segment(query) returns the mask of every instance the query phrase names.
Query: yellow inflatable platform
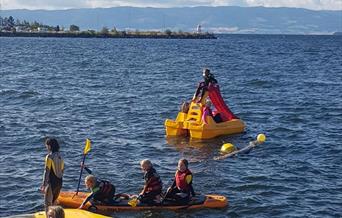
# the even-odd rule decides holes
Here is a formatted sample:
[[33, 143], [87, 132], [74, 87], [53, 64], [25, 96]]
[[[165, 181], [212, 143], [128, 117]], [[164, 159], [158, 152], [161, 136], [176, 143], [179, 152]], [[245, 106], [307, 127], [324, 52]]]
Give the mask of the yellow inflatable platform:
[[[245, 127], [243, 121], [236, 117], [229, 109], [224, 102], [219, 91], [218, 86], [217, 88], [213, 88], [206, 92], [204, 96], [200, 102], [195, 102], [194, 99], [191, 101], [189, 109], [187, 113], [183, 112], [182, 111], [178, 113], [176, 120], [167, 119], [164, 124], [166, 129], [166, 136], [189, 136], [194, 139], [208, 139], [216, 137], [222, 135], [227, 135], [239, 133], [243, 132]], [[202, 115], [205, 104], [206, 97], [210, 97], [210, 99], [213, 103], [215, 107], [221, 109], [218, 111], [227, 117], [230, 117], [223, 122], [216, 123], [211, 115], [206, 117], [208, 123], [204, 123], [202, 119]]]
[[[64, 209], [65, 217], [66, 218], [109, 218], [109, 217], [98, 214], [92, 213], [88, 211], [79, 209]], [[45, 211], [41, 211], [34, 214], [34, 218], [46, 218], [46, 216]]]

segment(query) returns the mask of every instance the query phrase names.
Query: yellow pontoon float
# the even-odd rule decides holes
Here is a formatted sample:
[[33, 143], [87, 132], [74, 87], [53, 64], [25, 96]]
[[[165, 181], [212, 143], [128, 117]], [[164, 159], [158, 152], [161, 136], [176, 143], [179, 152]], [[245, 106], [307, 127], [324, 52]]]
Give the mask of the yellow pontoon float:
[[[208, 139], [216, 137], [222, 135], [227, 135], [239, 133], [243, 132], [245, 127], [243, 121], [233, 114], [225, 103], [221, 95], [218, 84], [210, 84], [207, 92], [206, 90], [200, 102], [196, 102], [195, 96], [192, 100], [190, 104], [189, 110], [185, 112], [180, 111], [177, 116], [176, 120], [167, 119], [165, 122], [166, 134], [168, 136], [189, 136], [195, 139]], [[211, 101], [222, 118], [222, 122], [218, 123], [215, 122], [212, 116], [207, 116], [206, 119], [207, 123], [203, 122], [202, 116], [205, 103], [207, 97], [209, 97]]]

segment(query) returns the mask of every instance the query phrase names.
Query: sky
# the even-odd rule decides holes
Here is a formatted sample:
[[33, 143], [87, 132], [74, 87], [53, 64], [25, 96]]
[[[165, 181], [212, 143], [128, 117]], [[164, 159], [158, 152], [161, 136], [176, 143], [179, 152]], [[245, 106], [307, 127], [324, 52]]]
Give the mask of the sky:
[[126, 0], [128, 1], [122, 0], [0, 0], [1, 5], [1, 9], [5, 10], [8, 9], [44, 9], [51, 10], [77, 8], [93, 8], [100, 7], [104, 8], [122, 6], [147, 7], [160, 7], [164, 8], [173, 7], [183, 7], [206, 6], [241, 6], [245, 7], [252, 6], [277, 7], [305, 8], [315, 10], [342, 10], [342, 0]]

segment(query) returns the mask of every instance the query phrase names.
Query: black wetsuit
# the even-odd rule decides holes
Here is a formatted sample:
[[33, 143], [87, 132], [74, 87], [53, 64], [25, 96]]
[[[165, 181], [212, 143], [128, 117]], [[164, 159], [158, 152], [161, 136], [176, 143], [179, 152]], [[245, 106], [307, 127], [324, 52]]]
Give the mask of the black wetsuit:
[[208, 88], [209, 84], [217, 84], [218, 82], [214, 77], [214, 75], [213, 74], [209, 74], [209, 75], [204, 77], [204, 81], [199, 83], [198, 86], [198, 87], [195, 94], [195, 99], [197, 98], [200, 93], [201, 93], [201, 99], [200, 99], [201, 101], [206, 91], [208, 91]]

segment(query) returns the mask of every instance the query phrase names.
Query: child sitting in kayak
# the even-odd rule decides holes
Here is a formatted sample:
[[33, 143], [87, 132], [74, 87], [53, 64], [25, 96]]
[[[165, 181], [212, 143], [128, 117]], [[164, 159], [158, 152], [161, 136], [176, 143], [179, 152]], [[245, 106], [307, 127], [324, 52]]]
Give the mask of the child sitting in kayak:
[[80, 206], [79, 208], [82, 209], [86, 204], [89, 201], [93, 204], [97, 202], [106, 204], [111, 205], [115, 203], [116, 203], [114, 199], [115, 197], [115, 186], [110, 183], [109, 181], [101, 180], [97, 180], [97, 178], [96, 177], [92, 175], [88, 175], [85, 179], [85, 184], [87, 188], [91, 190], [91, 194], [86, 198]]
[[160, 195], [162, 191], [162, 182], [159, 175], [157, 173], [152, 164], [150, 160], [146, 159], [145, 159], [140, 162], [141, 168], [144, 172], [144, 177], [145, 183], [143, 189], [140, 194], [139, 193], [138, 199], [141, 203], [145, 203], [149, 205], [154, 205], [152, 204], [160, 203], [160, 199], [161, 197]]
[[192, 174], [190, 170], [188, 168], [188, 161], [185, 159], [180, 159], [178, 163], [178, 169], [175, 174], [175, 178], [173, 183], [171, 187], [169, 187], [165, 196], [164, 199], [168, 200], [172, 199], [171, 200], [175, 201], [180, 204], [186, 204], [190, 201], [191, 197], [195, 196], [195, 193], [192, 184]]

